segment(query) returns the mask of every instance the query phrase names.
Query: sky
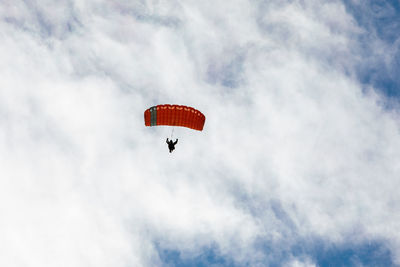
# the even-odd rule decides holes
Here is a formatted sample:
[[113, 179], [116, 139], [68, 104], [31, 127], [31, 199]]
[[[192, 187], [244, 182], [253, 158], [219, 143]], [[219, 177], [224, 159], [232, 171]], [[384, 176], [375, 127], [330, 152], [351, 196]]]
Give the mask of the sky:
[[[0, 266], [118, 267], [141, 266], [400, 266], [400, 112], [400, 1], [322, 0], [184, 0], [142, 0], [128, 1], [106, 0], [0, 0]], [[144, 127], [143, 112], [156, 104], [180, 104], [195, 107], [207, 117], [202, 132], [179, 127]], [[167, 137], [180, 138], [176, 150], [170, 154], [165, 141]]]

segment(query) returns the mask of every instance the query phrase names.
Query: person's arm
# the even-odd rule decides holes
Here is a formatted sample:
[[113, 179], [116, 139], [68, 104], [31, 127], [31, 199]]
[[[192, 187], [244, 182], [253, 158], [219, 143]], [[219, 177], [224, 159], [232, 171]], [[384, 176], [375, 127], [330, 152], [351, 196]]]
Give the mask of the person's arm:
[[175, 146], [178, 142], [178, 139], [176, 139], [176, 142], [175, 140], [174, 144]]
[[167, 137], [166, 142], [168, 145], [168, 139]]

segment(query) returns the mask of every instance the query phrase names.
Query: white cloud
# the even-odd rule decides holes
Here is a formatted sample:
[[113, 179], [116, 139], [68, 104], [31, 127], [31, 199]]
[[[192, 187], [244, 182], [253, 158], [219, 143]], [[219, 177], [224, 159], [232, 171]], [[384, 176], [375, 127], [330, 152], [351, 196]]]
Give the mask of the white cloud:
[[314, 265], [314, 267], [317, 266], [308, 259], [304, 261], [303, 260], [293, 259], [293, 260], [286, 264], [285, 266], [296, 267], [313, 267]]
[[[64, 1], [54, 12], [50, 2], [37, 1], [29, 7], [25, 2], [9, 1], [1, 5], [0, 67], [0, 161], [2, 172], [0, 180], [1, 211], [0, 234], [2, 240], [0, 265], [9, 266], [125, 266], [149, 266], [161, 264], [156, 248], [181, 250], [183, 257], [196, 256], [208, 247], [215, 247], [220, 254], [236, 261], [261, 265], [280, 256], [299, 240], [318, 238], [337, 244], [375, 240], [387, 241], [397, 262], [400, 254], [398, 177], [400, 140], [397, 116], [381, 109], [378, 96], [364, 93], [352, 74], [359, 56], [356, 36], [362, 32], [340, 2], [301, 1], [271, 2], [237, 0], [227, 5], [225, 1], [142, 1], [129, 4], [115, 1], [78, 2]], [[180, 139], [177, 150], [169, 155], [164, 139], [171, 134], [168, 128], [144, 128], [143, 111], [157, 103], [181, 103], [197, 107], [208, 117], [203, 133], [177, 128], [173, 134]], [[312, 261], [293, 260], [289, 266], [313, 266]], [[265, 253], [260, 243], [272, 244], [271, 252]]]

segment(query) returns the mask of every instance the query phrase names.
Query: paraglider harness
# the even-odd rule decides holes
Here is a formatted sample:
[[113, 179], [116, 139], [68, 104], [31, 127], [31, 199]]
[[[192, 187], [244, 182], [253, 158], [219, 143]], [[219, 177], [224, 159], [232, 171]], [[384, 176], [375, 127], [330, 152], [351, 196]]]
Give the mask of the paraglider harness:
[[174, 140], [168, 140], [168, 139], [167, 137], [166, 142], [168, 145], [169, 150], [170, 154], [175, 148], [175, 146], [178, 142], [178, 140], [177, 138], [175, 142], [172, 141]]

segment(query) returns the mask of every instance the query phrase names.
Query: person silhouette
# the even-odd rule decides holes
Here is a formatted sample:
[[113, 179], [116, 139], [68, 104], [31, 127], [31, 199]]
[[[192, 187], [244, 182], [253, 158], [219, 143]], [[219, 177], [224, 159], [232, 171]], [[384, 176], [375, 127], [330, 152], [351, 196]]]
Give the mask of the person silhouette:
[[166, 142], [168, 145], [169, 150], [170, 154], [175, 148], [175, 146], [178, 142], [178, 140], [177, 138], [175, 142], [172, 141], [174, 140], [168, 140], [168, 139], [167, 137]]

